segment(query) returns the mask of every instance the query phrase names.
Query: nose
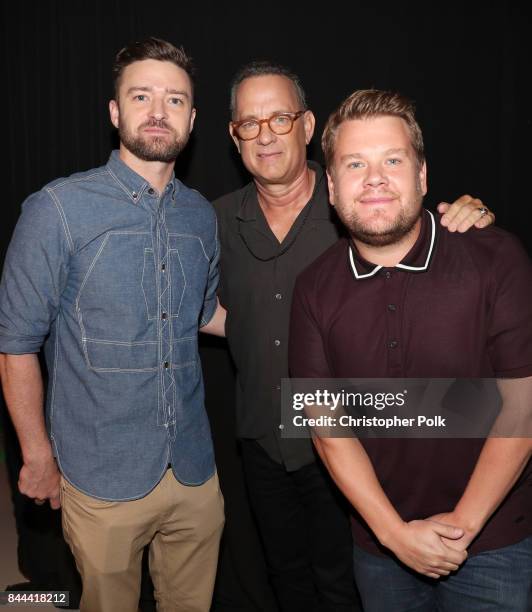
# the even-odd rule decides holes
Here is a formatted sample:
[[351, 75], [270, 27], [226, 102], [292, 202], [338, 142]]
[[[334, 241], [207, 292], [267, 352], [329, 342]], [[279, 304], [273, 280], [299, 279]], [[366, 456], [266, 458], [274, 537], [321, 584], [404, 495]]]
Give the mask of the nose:
[[262, 120], [259, 125], [259, 133], [256, 139], [259, 144], [263, 145], [267, 145], [275, 140], [275, 135], [270, 129], [267, 120]]
[[150, 116], [157, 120], [161, 120], [166, 118], [166, 112], [164, 102], [161, 98], [154, 97], [150, 108]]
[[387, 184], [388, 180], [383, 168], [380, 164], [373, 164], [369, 163], [367, 167], [367, 171], [365, 179], [365, 183], [368, 187], [372, 187], [374, 188], [384, 184]]

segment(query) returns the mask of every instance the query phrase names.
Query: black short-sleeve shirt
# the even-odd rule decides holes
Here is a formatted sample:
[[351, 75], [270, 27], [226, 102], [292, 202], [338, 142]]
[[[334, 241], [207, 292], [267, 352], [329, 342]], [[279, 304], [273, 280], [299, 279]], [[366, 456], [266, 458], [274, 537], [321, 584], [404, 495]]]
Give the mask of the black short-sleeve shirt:
[[283, 463], [290, 471], [314, 461], [312, 446], [308, 440], [281, 439], [281, 379], [288, 377], [288, 329], [293, 288], [297, 275], [337, 240], [341, 230], [329, 202], [326, 178], [322, 168], [313, 162], [308, 165], [315, 173], [315, 185], [312, 197], [300, 213], [285, 239], [280, 243], [272, 232], [260, 207], [254, 182], [213, 202], [218, 218], [221, 250], [219, 296], [220, 302], [227, 310], [226, 333], [231, 353], [237, 369], [237, 433], [239, 437], [257, 439], [273, 458]]

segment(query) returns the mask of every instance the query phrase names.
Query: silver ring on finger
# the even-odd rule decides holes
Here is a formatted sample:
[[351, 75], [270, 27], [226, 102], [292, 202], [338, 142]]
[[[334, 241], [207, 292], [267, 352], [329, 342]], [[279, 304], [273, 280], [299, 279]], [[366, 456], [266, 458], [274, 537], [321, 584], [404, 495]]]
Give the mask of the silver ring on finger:
[[487, 207], [483, 206], [477, 209], [480, 213], [481, 217], [483, 217], [489, 213], [489, 209]]

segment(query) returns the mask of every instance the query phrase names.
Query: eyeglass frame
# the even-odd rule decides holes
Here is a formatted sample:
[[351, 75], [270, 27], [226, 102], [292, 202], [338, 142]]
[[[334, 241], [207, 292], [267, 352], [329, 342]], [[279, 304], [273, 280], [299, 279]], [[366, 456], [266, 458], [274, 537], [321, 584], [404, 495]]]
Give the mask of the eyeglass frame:
[[[243, 141], [249, 141], [253, 140], [259, 136], [261, 132], [263, 123], [267, 123], [271, 132], [277, 135], [285, 135], [291, 132], [293, 129], [294, 123], [309, 109], [305, 109], [294, 112], [279, 112], [273, 113], [270, 117], [263, 119], [250, 119], [250, 118], [235, 122], [231, 121], [231, 126], [237, 138]], [[289, 130], [280, 134], [279, 134], [272, 129], [269, 122], [274, 118], [280, 116], [288, 116], [291, 120], [291, 125]], [[258, 133], [254, 136], [250, 138], [242, 138], [238, 130], [239, 127], [248, 122], [255, 122], [258, 126]]]

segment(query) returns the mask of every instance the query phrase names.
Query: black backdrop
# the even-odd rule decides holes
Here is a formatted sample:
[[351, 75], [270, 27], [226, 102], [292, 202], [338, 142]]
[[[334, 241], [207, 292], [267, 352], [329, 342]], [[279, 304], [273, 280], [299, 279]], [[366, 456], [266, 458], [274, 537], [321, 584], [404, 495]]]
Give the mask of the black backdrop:
[[[470, 192], [482, 198], [497, 214], [497, 223], [517, 234], [532, 252], [530, 194], [532, 125], [530, 108], [532, 47], [529, 10], [514, 3], [487, 3], [476, 10], [463, 3], [349, 2], [326, 2], [319, 5], [291, 1], [264, 3], [232, 2], [167, 2], [130, 0], [82, 1], [44, 1], [38, 2], [2, 2], [2, 87], [8, 113], [4, 114], [4, 192], [0, 222], [0, 258], [4, 253], [22, 201], [27, 195], [54, 178], [104, 163], [116, 141], [108, 119], [107, 104], [111, 91], [110, 66], [115, 52], [129, 41], [153, 34], [184, 46], [197, 64], [196, 105], [199, 111], [191, 143], [178, 164], [177, 175], [211, 199], [241, 185], [246, 178], [227, 134], [229, 79], [240, 65], [252, 59], [272, 59], [287, 65], [300, 74], [318, 125], [309, 155], [320, 161], [319, 135], [329, 112], [352, 90], [371, 86], [396, 89], [414, 98], [425, 137], [429, 171], [429, 204]], [[232, 371], [223, 343], [211, 340], [202, 342], [208, 403], [219, 464], [223, 467], [227, 510], [240, 520], [235, 538], [247, 549], [233, 551], [241, 568], [232, 574], [249, 589], [260, 589], [260, 577], [250, 578], [250, 560], [255, 553], [233, 439]]]

